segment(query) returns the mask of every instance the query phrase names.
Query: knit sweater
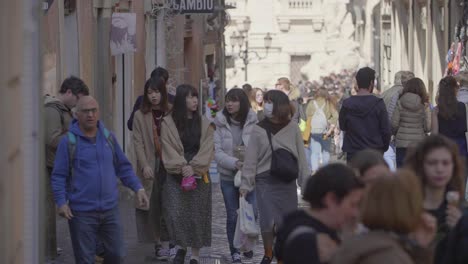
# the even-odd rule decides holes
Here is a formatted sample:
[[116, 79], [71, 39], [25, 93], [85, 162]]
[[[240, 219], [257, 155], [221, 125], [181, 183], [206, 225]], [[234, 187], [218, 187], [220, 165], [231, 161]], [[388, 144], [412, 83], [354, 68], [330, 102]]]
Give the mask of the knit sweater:
[[[255, 176], [270, 170], [271, 164], [272, 153], [268, 137], [266, 130], [257, 125], [253, 129], [246, 151], [244, 164], [243, 166], [240, 189], [243, 190], [252, 191], [255, 186]], [[305, 155], [304, 146], [300, 130], [296, 122], [292, 121], [291, 122], [271, 137], [273, 146], [273, 149], [283, 148], [291, 152], [298, 159], [299, 173], [299, 184], [305, 183], [310, 173]]]

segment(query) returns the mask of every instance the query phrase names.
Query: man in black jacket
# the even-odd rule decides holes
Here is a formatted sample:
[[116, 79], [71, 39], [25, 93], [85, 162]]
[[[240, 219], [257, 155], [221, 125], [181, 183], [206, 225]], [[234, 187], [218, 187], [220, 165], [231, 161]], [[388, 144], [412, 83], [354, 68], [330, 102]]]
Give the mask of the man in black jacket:
[[373, 93], [375, 77], [375, 71], [368, 66], [359, 70], [356, 75], [357, 89], [356, 87], [357, 94], [344, 100], [339, 115], [339, 121], [340, 129], [345, 132], [342, 150], [347, 153], [347, 161], [349, 162], [356, 152], [369, 148], [377, 150], [383, 153], [388, 149], [391, 136], [391, 129], [387, 112], [383, 99], [376, 97]]

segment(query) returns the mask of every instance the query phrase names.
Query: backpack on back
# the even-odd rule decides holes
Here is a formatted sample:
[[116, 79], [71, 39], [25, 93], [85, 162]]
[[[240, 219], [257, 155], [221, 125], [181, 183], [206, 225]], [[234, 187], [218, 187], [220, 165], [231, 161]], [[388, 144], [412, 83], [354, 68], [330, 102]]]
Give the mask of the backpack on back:
[[312, 101], [316, 109], [312, 117], [311, 122], [311, 133], [314, 134], [322, 134], [326, 132], [328, 128], [328, 121], [324, 111], [324, 106], [325, 108], [326, 104], [325, 102], [320, 108], [318, 105], [316, 101], [314, 101], [316, 100]]
[[268, 137], [272, 153], [271, 165], [270, 170], [270, 174], [283, 182], [288, 183], [298, 178], [299, 170], [298, 162], [296, 157], [289, 151], [283, 148], [281, 148], [274, 150], [272, 145], [271, 132], [266, 130]]
[[[80, 138], [75, 135], [71, 131], [67, 132], [68, 142], [69, 165], [69, 184], [68, 184], [70, 187], [73, 179], [73, 163], [76, 153], [76, 147], [79, 140], [78, 139]], [[114, 139], [111, 135], [111, 134], [107, 128], [103, 128], [103, 132], [106, 139], [113, 154], [113, 157], [114, 169], [116, 168], [118, 159], [117, 158], [115, 150], [115, 143]]]

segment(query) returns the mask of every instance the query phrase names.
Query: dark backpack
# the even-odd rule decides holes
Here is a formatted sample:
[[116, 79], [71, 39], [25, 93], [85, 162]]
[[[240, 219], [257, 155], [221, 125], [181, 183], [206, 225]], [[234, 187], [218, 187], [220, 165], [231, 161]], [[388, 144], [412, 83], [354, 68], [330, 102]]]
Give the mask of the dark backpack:
[[289, 151], [283, 148], [281, 148], [274, 150], [272, 144], [271, 133], [268, 129], [266, 130], [268, 137], [269, 141], [272, 152], [271, 166], [270, 170], [270, 174], [278, 179], [283, 182], [288, 183], [297, 179], [298, 178], [299, 170], [297, 158]]

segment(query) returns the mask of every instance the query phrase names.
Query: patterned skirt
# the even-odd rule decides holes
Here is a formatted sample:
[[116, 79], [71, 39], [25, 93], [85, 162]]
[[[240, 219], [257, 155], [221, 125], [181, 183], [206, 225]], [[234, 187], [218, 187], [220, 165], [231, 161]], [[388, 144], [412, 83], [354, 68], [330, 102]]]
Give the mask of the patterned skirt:
[[211, 246], [211, 231], [212, 209], [212, 196], [211, 183], [206, 184], [201, 180], [197, 180], [198, 185], [196, 189], [188, 192], [182, 190], [180, 183], [180, 176], [168, 174], [163, 189], [162, 202], [163, 200], [163, 213], [171, 241], [175, 244], [182, 247], [202, 248]]

